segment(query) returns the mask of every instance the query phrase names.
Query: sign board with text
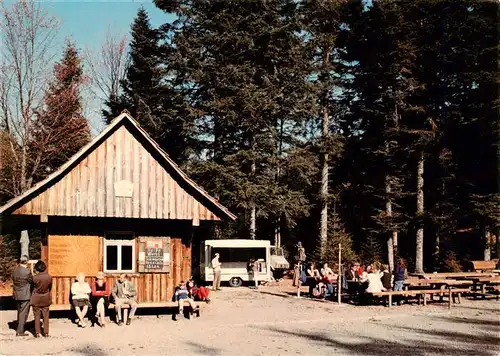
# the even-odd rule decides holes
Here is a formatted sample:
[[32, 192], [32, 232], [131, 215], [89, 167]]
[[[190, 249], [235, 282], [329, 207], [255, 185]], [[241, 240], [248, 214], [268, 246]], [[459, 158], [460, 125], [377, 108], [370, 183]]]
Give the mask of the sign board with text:
[[149, 272], [164, 273], [169, 272], [170, 258], [170, 238], [153, 238], [141, 237], [139, 244], [139, 272]]

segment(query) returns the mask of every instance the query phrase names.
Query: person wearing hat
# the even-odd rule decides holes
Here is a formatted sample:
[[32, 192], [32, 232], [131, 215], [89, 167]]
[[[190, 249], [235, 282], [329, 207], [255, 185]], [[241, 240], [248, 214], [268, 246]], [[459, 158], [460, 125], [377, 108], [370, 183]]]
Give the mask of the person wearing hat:
[[213, 258], [211, 262], [213, 270], [214, 277], [212, 289], [215, 290], [222, 290], [220, 289], [221, 277], [221, 264], [219, 260], [219, 253], [215, 253], [215, 257]]
[[16, 336], [29, 336], [25, 331], [25, 324], [29, 315], [31, 294], [31, 288], [33, 281], [32, 273], [28, 267], [28, 256], [22, 255], [19, 261], [19, 265], [14, 270], [12, 275], [13, 283], [13, 297], [16, 302], [17, 308], [17, 329]]
[[95, 281], [92, 284], [91, 291], [91, 302], [93, 310], [95, 310], [95, 314], [93, 318], [92, 325], [97, 321], [101, 327], [105, 327], [105, 311], [109, 305], [109, 296], [111, 292], [111, 289], [106, 281], [105, 274], [101, 271], [97, 273]]

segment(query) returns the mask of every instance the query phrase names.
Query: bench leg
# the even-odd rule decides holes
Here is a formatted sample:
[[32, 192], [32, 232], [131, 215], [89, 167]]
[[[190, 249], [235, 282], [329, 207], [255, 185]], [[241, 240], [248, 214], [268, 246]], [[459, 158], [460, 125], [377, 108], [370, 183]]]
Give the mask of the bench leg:
[[458, 293], [458, 304], [461, 304], [461, 293]]
[[423, 305], [426, 306], [427, 304], [427, 296], [424, 292], [423, 297]]
[[128, 308], [124, 308], [123, 311], [123, 322], [126, 322], [128, 319]]
[[451, 309], [452, 301], [452, 291], [453, 290], [449, 289], [448, 295], [449, 299], [448, 297], [449, 300], [448, 303], [448, 309]]
[[392, 296], [390, 293], [388, 296], [388, 307], [391, 307], [392, 305]]

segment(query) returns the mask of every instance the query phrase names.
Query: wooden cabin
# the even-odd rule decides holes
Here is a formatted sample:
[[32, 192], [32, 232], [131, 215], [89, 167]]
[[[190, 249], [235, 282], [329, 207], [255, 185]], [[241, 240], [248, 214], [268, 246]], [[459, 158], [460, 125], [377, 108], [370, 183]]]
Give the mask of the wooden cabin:
[[0, 209], [3, 226], [15, 220], [20, 230], [36, 227], [40, 228], [42, 239], [41, 258], [47, 262], [49, 272], [53, 277], [52, 303], [56, 305], [69, 305], [70, 287], [77, 273], [84, 272], [90, 281], [99, 271], [104, 271], [108, 277], [108, 282], [113, 283], [120, 273], [127, 273], [138, 288], [138, 303], [156, 304], [171, 301], [175, 285], [191, 277], [191, 242], [193, 233], [200, 223], [225, 219], [234, 220], [235, 216], [184, 174], [168, 156], [149, 136], [129, 114], [124, 112], [58, 170], [23, 194], [11, 200]]

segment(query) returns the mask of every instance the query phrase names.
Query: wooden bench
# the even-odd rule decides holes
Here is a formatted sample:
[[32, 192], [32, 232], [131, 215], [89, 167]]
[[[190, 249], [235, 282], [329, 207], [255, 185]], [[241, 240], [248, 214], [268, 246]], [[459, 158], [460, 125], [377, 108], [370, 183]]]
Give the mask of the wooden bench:
[[388, 297], [388, 307], [392, 307], [392, 296], [404, 296], [402, 297], [411, 296], [419, 296], [419, 305], [422, 297], [423, 297], [423, 304], [426, 305], [427, 303], [427, 295], [442, 294], [447, 293], [449, 298], [448, 308], [451, 308], [452, 301], [454, 301], [455, 294], [458, 298], [458, 303], [461, 304], [461, 294], [464, 293], [470, 292], [470, 289], [466, 288], [450, 288], [446, 289], [420, 290], [391, 291], [389, 291], [370, 293], [374, 296], [381, 297]]
[[496, 268], [497, 262], [496, 260], [493, 260], [489, 261], [470, 261], [473, 271], [478, 272], [492, 271]]
[[[142, 303], [138, 304], [138, 308], [178, 308], [178, 302], [154, 302], [150, 303]], [[68, 311], [73, 309], [73, 306], [69, 304], [59, 304], [55, 305], [51, 305], [50, 308], [51, 311]], [[195, 302], [197, 309], [191, 311], [189, 307], [188, 318], [193, 313], [195, 313], [197, 317], [200, 317], [201, 306], [205, 304], [204, 302]], [[130, 308], [128, 304], [122, 306], [123, 314], [123, 320], [127, 320], [128, 316], [128, 312]], [[107, 309], [114, 309], [114, 304], [110, 303]], [[189, 306], [189, 304], [186, 300], [184, 303], [185, 306]]]

